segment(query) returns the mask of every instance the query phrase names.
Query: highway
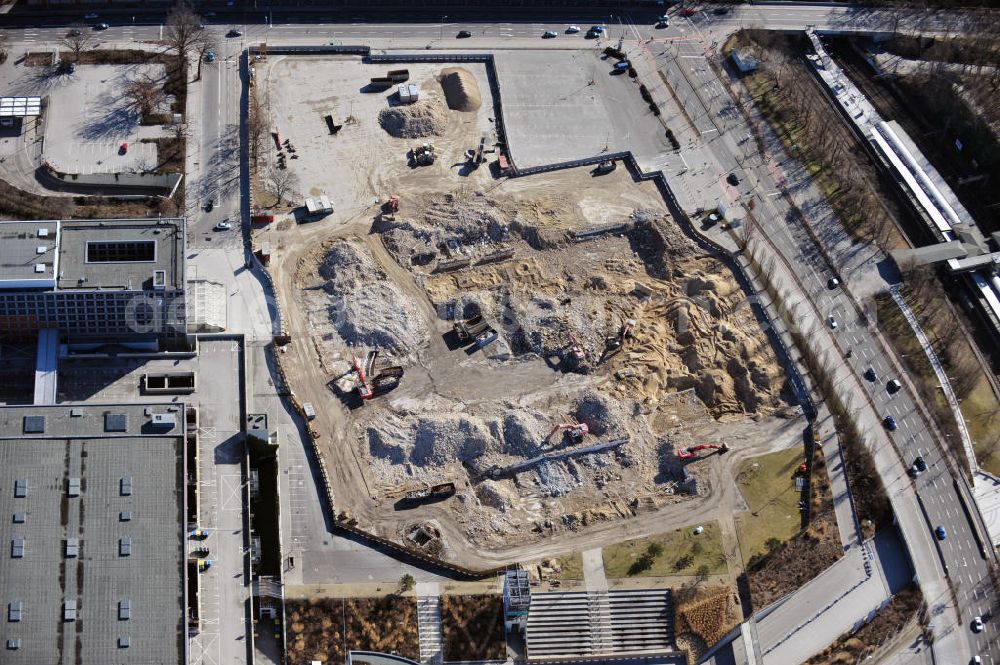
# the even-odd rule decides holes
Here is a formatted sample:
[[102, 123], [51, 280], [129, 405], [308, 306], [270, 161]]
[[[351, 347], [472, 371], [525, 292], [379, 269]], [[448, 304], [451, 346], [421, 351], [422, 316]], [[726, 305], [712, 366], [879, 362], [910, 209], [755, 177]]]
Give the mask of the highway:
[[[841, 269], [828, 264], [785, 197], [770, 194], [794, 188], [802, 200], [812, 198], [808, 217], [825, 225], [834, 224], [813, 190], [772, 136], [768, 161], [751, 151], [753, 143], [740, 141], [750, 133], [742, 115], [733, 108], [731, 98], [697, 51], [706, 49], [738, 27], [847, 29], [865, 31], [889, 28], [898, 19], [885, 12], [838, 7], [758, 5], [738, 7], [721, 16], [706, 11], [684, 19], [675, 16], [669, 29], [654, 29], [649, 16], [610, 16], [605, 20], [612, 38], [623, 35], [629, 48], [636, 48], [648, 39], [686, 39], [696, 46], [680, 58], [677, 49], [654, 56], [658, 66], [691, 85], [684, 95], [679, 94], [704, 141], [696, 147], [711, 163], [703, 173], [669, 174], [672, 187], [688, 179], [696, 188], [717, 187], [719, 198], [756, 202], [755, 215], [772, 251], [781, 256], [794, 280], [794, 288], [808, 298], [816, 320], [833, 316], [839, 325], [810, 340], [841, 356], [852, 374], [843, 378], [864, 401], [862, 416], [873, 439], [883, 442], [875, 451], [876, 461], [890, 494], [934, 619], [935, 651], [943, 657], [981, 655], [985, 663], [1000, 662], [997, 623], [988, 620], [984, 632], [974, 635], [969, 627], [973, 617], [990, 611], [997, 604], [988, 570], [955, 488], [953, 475], [916, 407], [909, 387], [890, 395], [884, 383], [897, 372], [891, 356], [844, 289], [828, 289], [827, 280]], [[363, 22], [292, 24], [251, 23], [247, 21], [208, 27], [218, 33], [220, 61], [204, 67], [204, 80], [190, 108], [198, 109], [197, 127], [191, 129], [199, 150], [189, 152], [188, 209], [193, 247], [206, 249], [221, 247], [230, 259], [242, 254], [238, 223], [232, 232], [212, 232], [210, 228], [223, 219], [240, 220], [246, 185], [239, 182], [238, 121], [241, 89], [237, 55], [248, 43], [370, 43], [373, 47], [490, 49], [517, 48], [593, 48], [582, 34], [564, 34], [565, 26], [576, 23], [584, 30], [596, 21], [582, 18], [553, 22], [461, 22], [368, 24]], [[94, 34], [104, 43], [120, 46], [161, 39], [163, 27], [128, 22]], [[40, 27], [8, 31], [14, 54], [60, 40], [66, 27]], [[928, 462], [928, 471], [911, 482], [904, 469], [919, 454]], [[951, 17], [939, 14], [924, 22], [932, 30], [946, 30]], [[891, 414], [900, 425], [894, 433], [882, 432], [879, 419]], [[263, 296], [259, 294], [235, 306], [260, 311]], [[736, 188], [723, 184], [724, 176], [738, 172], [742, 184]], [[948, 539], [938, 542], [931, 533], [938, 524], [947, 527]], [[230, 40], [223, 35], [234, 24], [244, 35]], [[868, 381], [862, 376], [871, 366], [880, 380]], [[561, 33], [553, 40], [540, 39], [546, 29]], [[469, 30], [474, 37], [458, 41], [457, 30]], [[947, 582], [952, 583], [959, 606], [955, 608]], [[203, 211], [206, 200], [215, 200], [212, 212]], [[916, 25], [915, 19], [903, 19], [901, 25]], [[849, 286], [854, 275], [843, 275]]]

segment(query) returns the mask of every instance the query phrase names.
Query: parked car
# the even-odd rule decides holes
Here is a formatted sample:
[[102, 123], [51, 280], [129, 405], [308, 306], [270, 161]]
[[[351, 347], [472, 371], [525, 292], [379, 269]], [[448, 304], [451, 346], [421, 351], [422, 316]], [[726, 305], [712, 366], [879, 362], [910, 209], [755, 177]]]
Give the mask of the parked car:
[[549, 30], [550, 31], [545, 31], [542, 36], [544, 38], [555, 38], [557, 35], [557, 33], [553, 31]]
[[873, 382], [878, 380], [878, 376], [876, 371], [873, 366], [869, 366], [864, 373], [864, 377], [868, 380]]
[[215, 61], [216, 59], [216, 54], [213, 50], [209, 50], [206, 54], [206, 61], [210, 63]]
[[840, 283], [838, 278], [832, 276], [828, 281], [827, 285], [829, 289], [834, 289], [838, 287]]
[[669, 22], [666, 20], [661, 20], [663, 19], [656, 21], [655, 28], [658, 29], [664, 29], [669, 27]]
[[580, 27], [576, 25], [571, 25], [567, 27], [566, 32], [567, 33], [571, 34], [575, 34], [580, 32]]
[[109, 24], [103, 22], [98, 24], [94, 25], [94, 30], [103, 31], [103, 30], [107, 30], [109, 28]]
[[895, 431], [898, 427], [897, 423], [893, 416], [887, 414], [883, 421], [885, 427], [890, 431]]
[[214, 209], [214, 205], [215, 205], [214, 199], [210, 199], [205, 203], [204, 208], [205, 212], [210, 212]]
[[719, 7], [713, 10], [713, 14], [718, 15], [725, 15], [729, 13], [729, 8], [725, 7]]
[[887, 382], [886, 387], [887, 391], [891, 394], [898, 392], [901, 388], [901, 382], [897, 379], [894, 378]]
[[128, 150], [128, 144], [127, 142], [123, 142], [120, 147], [119, 150], [119, 155], [123, 155], [127, 154]]
[[910, 476], [915, 477], [922, 473], [926, 471], [927, 467], [926, 463], [923, 457], [918, 455], [911, 466], [910, 471]]
[[836, 330], [838, 328], [838, 324], [834, 316], [830, 315], [827, 320], [829, 326], [832, 330]]
[[630, 62], [626, 60], [618, 62], [614, 65], [614, 69], [620, 71], [627, 71], [631, 66]]
[[236, 28], [232, 28], [227, 32], [226, 37], [231, 38], [242, 37], [242, 32]]
[[67, 34], [67, 37], [78, 37], [82, 34], [81, 30], [75, 28], [70, 30], [69, 30]]
[[935, 528], [935, 534], [938, 540], [946, 540], [947, 534], [945, 529], [941, 524]]
[[605, 31], [605, 27], [601, 25], [595, 25], [591, 27], [589, 31], [594, 33], [601, 34]]
[[221, 231], [228, 230], [232, 229], [232, 224], [228, 221], [222, 221], [215, 225], [214, 230]]
[[729, 173], [726, 179], [729, 184], [733, 186], [737, 186], [740, 184], [740, 180], [738, 176], [734, 173]]
[[981, 616], [975, 616], [972, 622], [972, 630], [977, 633], [982, 631], [984, 626]]
[[470, 38], [472, 35], [470, 31], [466, 30], [462, 30], [457, 33], [457, 38]]
[[190, 533], [190, 537], [197, 540], [203, 540], [207, 538], [209, 534], [208, 530], [200, 529], [195, 529]]

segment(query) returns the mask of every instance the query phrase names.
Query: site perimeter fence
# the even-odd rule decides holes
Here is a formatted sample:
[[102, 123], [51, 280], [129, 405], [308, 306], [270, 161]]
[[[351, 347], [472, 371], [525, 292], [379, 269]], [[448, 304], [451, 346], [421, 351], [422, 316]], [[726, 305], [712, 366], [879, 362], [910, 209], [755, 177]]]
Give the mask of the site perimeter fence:
[[[752, 280], [730, 251], [697, 231], [695, 225], [682, 208], [667, 183], [663, 171], [643, 172], [631, 151], [605, 153], [585, 158], [518, 169], [510, 152], [504, 122], [500, 87], [493, 54], [422, 54], [371, 54], [368, 46], [267, 47], [266, 53], [295, 55], [315, 53], [361, 55], [373, 64], [436, 63], [477, 62], [485, 65], [492, 98], [497, 138], [510, 160], [511, 177], [520, 177], [597, 164], [607, 161], [622, 161], [636, 180], [654, 182], [669, 210], [685, 233], [704, 249], [719, 257], [731, 270], [743, 289], [751, 296], [753, 310], [763, 326], [774, 349], [785, 367], [804, 412], [811, 423], [815, 420], [816, 410], [792, 356], [781, 339], [765, 308], [758, 302]], [[496, 575], [506, 570], [505, 566], [477, 570], [451, 563], [364, 530], [349, 520], [338, 517], [333, 489], [327, 469], [318, 447], [313, 429], [307, 425], [309, 444], [319, 465], [334, 527], [407, 557], [421, 561], [465, 578], [480, 579]], [[279, 354], [272, 343], [270, 348], [283, 383], [290, 387]], [[301, 401], [289, 390], [292, 406], [305, 423], [309, 423]], [[251, 46], [249, 53], [256, 55], [262, 50]]]

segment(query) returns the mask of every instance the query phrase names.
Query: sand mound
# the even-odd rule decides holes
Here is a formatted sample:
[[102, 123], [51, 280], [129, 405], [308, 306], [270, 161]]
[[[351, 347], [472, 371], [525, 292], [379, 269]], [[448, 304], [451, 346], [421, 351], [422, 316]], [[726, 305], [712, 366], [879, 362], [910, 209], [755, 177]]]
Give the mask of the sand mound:
[[450, 67], [442, 70], [440, 82], [445, 94], [448, 108], [459, 111], [470, 112], [478, 110], [481, 106], [481, 97], [478, 84], [475, 78], [468, 70], [458, 67]]
[[346, 344], [387, 349], [393, 353], [403, 355], [420, 346], [427, 337], [427, 331], [415, 304], [390, 283], [368, 252], [346, 242], [339, 242], [330, 248], [319, 267], [319, 274], [326, 280], [323, 286], [330, 299], [328, 310], [331, 321]]
[[380, 126], [389, 134], [398, 138], [418, 138], [442, 135], [447, 126], [447, 110], [440, 100], [434, 97], [429, 97], [413, 104], [397, 106], [382, 110], [379, 115]]

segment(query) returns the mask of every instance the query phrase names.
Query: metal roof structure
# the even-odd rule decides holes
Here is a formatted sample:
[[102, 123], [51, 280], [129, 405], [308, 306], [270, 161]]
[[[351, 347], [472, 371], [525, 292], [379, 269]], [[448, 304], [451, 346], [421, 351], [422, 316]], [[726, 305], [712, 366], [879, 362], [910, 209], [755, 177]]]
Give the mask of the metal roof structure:
[[[0, 607], [16, 608], [17, 621], [0, 621], [0, 641], [20, 640], [17, 655], [10, 654], [11, 662], [69, 665], [77, 663], [186, 663], [184, 478], [186, 473], [183, 417], [172, 428], [150, 426], [156, 413], [184, 413], [184, 404], [152, 404], [0, 407], [0, 490], [0, 516], [0, 540], [9, 544], [0, 553]], [[106, 432], [103, 419], [109, 414], [124, 417], [125, 431]], [[44, 426], [25, 433], [25, 419]], [[123, 478], [132, 483], [128, 494], [121, 491]], [[130, 521], [120, 520], [123, 512], [131, 513]], [[127, 651], [119, 642], [127, 636]]]
[[41, 97], [0, 97], [0, 117], [31, 117], [41, 115]]

